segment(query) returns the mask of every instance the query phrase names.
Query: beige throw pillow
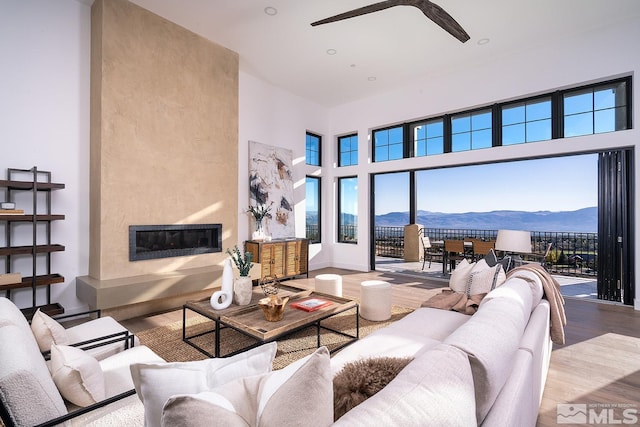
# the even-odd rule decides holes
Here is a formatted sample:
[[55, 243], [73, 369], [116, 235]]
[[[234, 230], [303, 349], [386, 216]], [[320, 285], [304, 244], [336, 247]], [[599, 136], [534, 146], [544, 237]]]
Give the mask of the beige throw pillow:
[[99, 362], [93, 357], [82, 350], [71, 346], [53, 344], [51, 347], [51, 375], [61, 395], [67, 400], [76, 405], [83, 407], [91, 405], [105, 399], [105, 386], [104, 377]]
[[449, 287], [455, 292], [462, 293], [466, 292], [470, 273], [476, 265], [476, 263], [470, 263], [465, 259], [463, 259], [452, 272], [449, 283]]
[[465, 292], [469, 295], [485, 294], [489, 292], [506, 281], [506, 275], [503, 270], [501, 264], [497, 264], [490, 268], [485, 259], [478, 261], [469, 274], [467, 286]]
[[49, 351], [52, 344], [65, 345], [69, 344], [69, 342], [65, 328], [49, 316], [38, 309], [33, 316], [31, 324], [31, 329], [41, 352]]
[[226, 427], [254, 425], [259, 426], [287, 426], [298, 425], [308, 427], [326, 427], [333, 423], [333, 394], [328, 351], [326, 347], [321, 347], [312, 354], [280, 370], [258, 376], [247, 377], [233, 381], [210, 391], [197, 394], [172, 396], [165, 405], [163, 410], [162, 425], [167, 426], [177, 426], [181, 425], [209, 427], [219, 426]]
[[144, 403], [145, 421], [145, 427], [161, 427], [162, 407], [172, 395], [193, 394], [208, 391], [218, 386], [239, 378], [267, 373], [271, 371], [277, 348], [277, 342], [272, 342], [247, 351], [231, 357], [208, 359], [190, 362], [160, 363], [134, 364], [130, 366], [133, 381], [139, 398]]

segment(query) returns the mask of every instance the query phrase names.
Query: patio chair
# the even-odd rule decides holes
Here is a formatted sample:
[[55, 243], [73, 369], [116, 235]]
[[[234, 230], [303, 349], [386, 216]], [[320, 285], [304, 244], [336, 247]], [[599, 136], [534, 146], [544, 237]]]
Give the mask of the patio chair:
[[472, 249], [473, 259], [476, 261], [480, 259], [485, 257], [492, 249], [495, 250], [495, 241], [485, 241], [474, 239], [472, 242]]
[[450, 267], [450, 271], [454, 270], [456, 265], [456, 261], [460, 261], [465, 259], [465, 249], [463, 240], [444, 240], [444, 256], [446, 257], [446, 261]]
[[432, 254], [431, 250], [432, 246], [429, 238], [430, 237], [421, 235], [420, 238], [423, 248], [423, 261], [422, 270], [424, 270], [425, 264], [428, 257], [429, 259], [429, 268], [431, 268], [432, 258]]

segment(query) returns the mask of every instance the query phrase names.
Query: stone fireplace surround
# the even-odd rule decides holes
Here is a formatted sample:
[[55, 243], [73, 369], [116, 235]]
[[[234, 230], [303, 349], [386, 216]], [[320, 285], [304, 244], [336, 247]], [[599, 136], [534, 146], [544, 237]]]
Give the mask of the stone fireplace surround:
[[[92, 308], [119, 311], [115, 317], [124, 318], [175, 307], [195, 295], [211, 294], [210, 288], [219, 286], [226, 249], [237, 243], [238, 196], [238, 55], [142, 8], [126, 0], [95, 0], [92, 7], [90, 174], [90, 246], [88, 275], [76, 278], [77, 297]], [[202, 224], [222, 223], [222, 252], [133, 262], [129, 261], [128, 224]]]

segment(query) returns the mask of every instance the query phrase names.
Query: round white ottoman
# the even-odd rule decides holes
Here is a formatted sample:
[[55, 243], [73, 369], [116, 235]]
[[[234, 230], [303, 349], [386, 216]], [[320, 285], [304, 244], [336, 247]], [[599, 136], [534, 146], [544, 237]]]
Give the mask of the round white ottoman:
[[342, 297], [342, 276], [335, 274], [321, 274], [316, 276], [315, 277], [315, 291], [321, 293]]
[[373, 321], [381, 321], [388, 320], [391, 316], [391, 286], [388, 282], [377, 280], [370, 280], [361, 282], [360, 295], [360, 315], [365, 319]]

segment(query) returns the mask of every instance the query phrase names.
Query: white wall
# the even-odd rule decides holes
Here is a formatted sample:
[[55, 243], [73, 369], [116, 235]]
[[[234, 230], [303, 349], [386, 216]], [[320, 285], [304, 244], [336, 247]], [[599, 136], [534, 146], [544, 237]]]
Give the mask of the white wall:
[[[248, 140], [289, 149], [293, 151], [294, 193], [296, 220], [296, 237], [305, 237], [305, 176], [321, 174], [320, 168], [305, 165], [305, 133], [309, 131], [322, 136], [326, 146], [332, 142], [329, 132], [329, 113], [327, 109], [283, 90], [244, 72], [240, 72], [239, 107], [239, 206], [239, 244], [250, 237], [252, 224], [249, 215], [244, 214], [249, 205]], [[331, 266], [331, 248], [325, 244], [310, 244], [309, 265], [311, 270]], [[324, 224], [331, 219], [324, 217]]]
[[[563, 153], [575, 153], [615, 147], [635, 147], [640, 141], [640, 113], [636, 107], [633, 112], [634, 129], [625, 131], [544, 142], [394, 161], [372, 164], [368, 137], [371, 129], [491, 104], [512, 99], [625, 75], [632, 75], [640, 70], [640, 59], [636, 41], [640, 39], [640, 22], [636, 21], [612, 28], [594, 31], [579, 38], [555, 41], [554, 45], [527, 49], [504, 58], [487, 58], [485, 63], [471, 64], [464, 70], [453, 70], [446, 75], [416, 82], [394, 92], [334, 108], [331, 112], [331, 134], [336, 135], [357, 131], [360, 143], [359, 164], [358, 168], [335, 168], [327, 170], [325, 175], [334, 182], [337, 176], [359, 175], [359, 216], [359, 244], [335, 244], [332, 256], [333, 265], [337, 267], [364, 270], [369, 268], [369, 204], [369, 174], [378, 172], [490, 161], [495, 158], [526, 158]], [[639, 277], [640, 263], [635, 259], [636, 295], [640, 295]], [[326, 209], [335, 209], [335, 195], [330, 195], [323, 203]], [[640, 253], [640, 229], [636, 227], [636, 253]], [[635, 83], [633, 99], [640, 99], [639, 85]], [[640, 212], [640, 197], [636, 190], [636, 212]], [[640, 174], [636, 173], [635, 189], [639, 188]], [[519, 177], [526, 182], [529, 177]]]
[[[65, 283], [52, 285], [52, 300], [60, 302], [70, 312], [84, 305], [75, 298], [75, 277], [88, 273], [89, 145], [90, 7], [71, 0], [3, 0], [0, 4], [0, 113], [0, 179], [6, 179], [6, 168], [30, 168], [34, 166], [52, 172], [54, 181], [65, 183], [67, 188], [53, 192], [53, 213], [66, 214], [66, 220], [55, 222], [52, 227], [52, 241], [67, 246], [65, 251], [52, 254], [53, 271], [65, 276]], [[31, 290], [27, 289], [12, 294], [13, 299], [21, 307], [31, 306]], [[44, 289], [39, 289], [38, 304], [45, 303]]]

